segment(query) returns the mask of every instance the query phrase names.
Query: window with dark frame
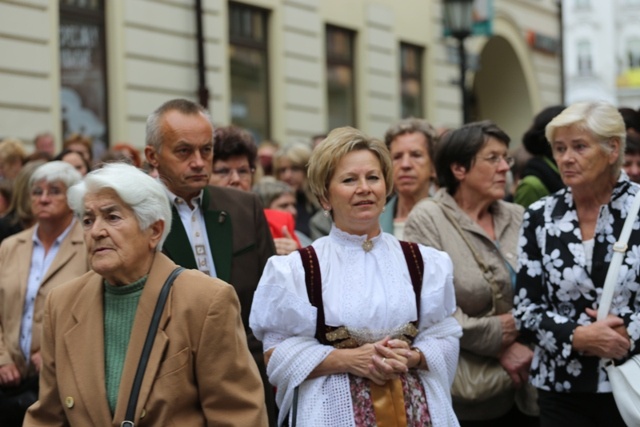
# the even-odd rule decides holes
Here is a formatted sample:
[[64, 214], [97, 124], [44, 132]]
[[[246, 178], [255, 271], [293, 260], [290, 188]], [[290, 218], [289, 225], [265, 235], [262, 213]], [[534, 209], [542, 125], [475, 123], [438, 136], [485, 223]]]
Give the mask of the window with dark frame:
[[401, 104], [401, 114], [402, 118], [413, 117], [420, 118], [424, 118], [424, 101], [422, 75], [422, 64], [424, 48], [406, 43], [400, 43], [400, 82]]
[[106, 45], [104, 0], [59, 0], [59, 39], [61, 90], [61, 114], [63, 133], [63, 139], [74, 133], [89, 136], [92, 140], [94, 158], [99, 158], [108, 146], [108, 109], [106, 59]]
[[340, 126], [357, 126], [356, 119], [356, 102], [354, 59], [355, 32], [343, 28], [327, 25], [326, 30], [327, 91], [328, 131]]
[[268, 44], [267, 33], [268, 11], [239, 3], [229, 2], [229, 49], [231, 96], [231, 120], [234, 125], [244, 128], [252, 133], [257, 143], [270, 137], [268, 54]]

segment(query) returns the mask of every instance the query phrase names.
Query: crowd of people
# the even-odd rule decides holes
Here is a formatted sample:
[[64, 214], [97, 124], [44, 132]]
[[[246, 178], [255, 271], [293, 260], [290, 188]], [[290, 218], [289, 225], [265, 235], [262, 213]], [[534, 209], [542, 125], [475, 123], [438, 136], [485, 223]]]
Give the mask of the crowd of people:
[[547, 107], [534, 116], [518, 150], [509, 149], [513, 139], [492, 121], [475, 122], [439, 132], [424, 119], [409, 118], [393, 123], [379, 140], [351, 127], [336, 128], [309, 141], [285, 145], [256, 139], [249, 131], [233, 126], [214, 126], [208, 111], [190, 100], [174, 99], [161, 104], [147, 119], [144, 150], [122, 141], [95, 160], [90, 137], [71, 134], [58, 146], [50, 132], [36, 135], [31, 155], [18, 138], [0, 140], [0, 425], [11, 426], [159, 425], [300, 426], [543, 426], [625, 426], [612, 395], [605, 368], [609, 360], [623, 361], [640, 352], [640, 218], [636, 218], [607, 319], [595, 319], [612, 252], [640, 183], [640, 112], [598, 101]]

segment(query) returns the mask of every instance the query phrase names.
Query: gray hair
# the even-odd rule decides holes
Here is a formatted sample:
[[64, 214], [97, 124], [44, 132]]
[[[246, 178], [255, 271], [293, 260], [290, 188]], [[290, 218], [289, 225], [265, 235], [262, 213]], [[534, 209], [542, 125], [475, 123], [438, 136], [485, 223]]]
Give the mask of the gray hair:
[[79, 216], [84, 216], [84, 198], [88, 193], [94, 194], [104, 190], [113, 190], [123, 202], [131, 208], [138, 221], [140, 229], [144, 231], [157, 221], [162, 220], [165, 225], [162, 236], [155, 251], [161, 251], [164, 242], [171, 228], [172, 214], [169, 199], [165, 190], [161, 183], [130, 164], [114, 162], [106, 164], [101, 168], [87, 174], [82, 182], [68, 189], [68, 202], [72, 210]]
[[210, 114], [207, 109], [192, 101], [185, 99], [173, 99], [164, 103], [148, 116], [146, 124], [146, 145], [152, 146], [159, 154], [164, 138], [162, 127], [162, 120], [164, 115], [170, 111], [177, 111], [185, 115], [192, 115], [201, 114], [205, 116], [213, 128], [213, 123]]
[[67, 189], [78, 183], [82, 180], [82, 175], [69, 163], [61, 161], [50, 161], [39, 166], [33, 173], [29, 179], [29, 188], [33, 187], [34, 184], [43, 180], [48, 183], [56, 182], [58, 181], [63, 183]]
[[435, 147], [437, 140], [437, 131], [426, 120], [413, 117], [408, 117], [410, 118], [403, 119], [393, 124], [385, 133], [385, 143], [388, 149], [391, 149], [391, 144], [397, 137], [405, 134], [420, 133], [426, 138], [427, 147], [427, 152], [430, 159], [434, 159]]
[[292, 187], [282, 181], [276, 180], [275, 178], [266, 176], [262, 178], [258, 183], [253, 186], [253, 192], [257, 194], [260, 198], [264, 208], [269, 208], [272, 202], [285, 194], [292, 194], [295, 198], [295, 193]]
[[597, 101], [593, 102], [580, 102], [572, 104], [565, 109], [550, 122], [545, 129], [545, 136], [552, 145], [556, 131], [560, 128], [575, 127], [580, 130], [585, 131], [592, 135], [606, 153], [611, 153], [612, 149], [609, 143], [613, 138], [619, 140], [619, 154], [613, 170], [615, 174], [620, 171], [624, 158], [626, 139], [626, 128], [622, 116], [616, 107], [604, 101]]

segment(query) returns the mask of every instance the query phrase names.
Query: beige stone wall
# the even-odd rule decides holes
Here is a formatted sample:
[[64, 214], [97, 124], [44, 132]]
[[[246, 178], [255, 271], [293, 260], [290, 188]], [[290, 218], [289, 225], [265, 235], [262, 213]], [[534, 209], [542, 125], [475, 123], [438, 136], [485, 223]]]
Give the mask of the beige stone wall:
[[58, 134], [60, 127], [59, 100], [59, 83], [57, 37], [52, 37], [56, 32], [58, 24], [57, 15], [52, 12], [52, 3], [48, 0], [28, 0], [14, 1], [0, 0], [0, 137], [17, 137], [28, 143], [30, 148], [31, 141], [36, 134], [43, 131], [53, 131]]
[[[456, 44], [441, 37], [441, 2], [418, 0], [243, 0], [247, 4], [269, 9], [270, 110], [273, 138], [283, 143], [308, 140], [311, 135], [327, 130], [324, 30], [327, 23], [356, 31], [357, 126], [373, 135], [382, 136], [389, 124], [400, 117], [399, 73], [399, 43], [406, 42], [424, 47], [423, 77], [426, 118], [437, 126], [458, 126], [461, 119], [459, 89], [454, 82], [458, 77], [458, 66], [452, 62], [447, 47]], [[192, 0], [108, 0], [106, 15], [110, 140], [129, 141], [139, 147], [144, 146], [144, 124], [147, 115], [163, 101], [175, 97], [197, 98], [196, 26]], [[58, 7], [56, 0], [0, 0], [0, 134], [30, 139], [39, 131], [53, 129], [59, 136]], [[526, 31], [532, 29], [553, 37], [558, 37], [557, 9], [553, 0], [495, 0], [497, 33], [511, 44], [521, 62], [526, 84], [522, 89], [529, 97], [529, 111], [536, 111], [547, 105], [560, 102], [560, 58], [533, 51], [525, 44]], [[229, 124], [229, 90], [227, 0], [203, 0], [207, 72], [211, 109], [216, 123]], [[478, 54], [487, 42], [485, 38], [475, 38], [468, 43], [469, 52]], [[517, 132], [531, 117], [514, 117], [512, 129]], [[500, 104], [501, 99], [488, 100]]]

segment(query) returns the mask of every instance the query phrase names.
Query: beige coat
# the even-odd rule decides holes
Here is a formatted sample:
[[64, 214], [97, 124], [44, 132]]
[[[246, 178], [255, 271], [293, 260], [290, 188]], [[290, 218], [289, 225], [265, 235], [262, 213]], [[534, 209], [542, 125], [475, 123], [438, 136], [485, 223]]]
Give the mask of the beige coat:
[[[411, 212], [405, 225], [404, 236], [406, 240], [416, 242], [442, 250], [449, 254], [454, 265], [454, 283], [458, 308], [454, 315], [463, 328], [463, 336], [460, 341], [461, 348], [482, 355], [497, 357], [501, 348], [502, 330], [499, 319], [495, 316], [483, 317], [492, 307], [492, 292], [466, 243], [444, 214], [442, 208], [446, 209], [457, 222], [486, 264], [493, 272], [502, 294], [496, 308], [496, 314], [508, 313], [513, 307], [513, 290], [510, 273], [505, 264], [505, 259], [513, 268], [517, 270], [517, 245], [523, 210], [521, 206], [501, 201], [495, 202], [491, 207], [493, 215], [495, 233], [504, 259], [498, 252], [495, 245], [482, 228], [460, 209], [452, 196], [447, 193], [445, 189], [440, 189], [432, 200], [426, 199], [418, 203]], [[464, 411], [465, 419], [475, 419], [476, 410], [484, 418], [497, 417], [513, 404], [513, 393], [509, 392], [509, 396], [500, 396], [493, 402], [483, 402], [473, 407], [454, 407], [459, 417]]]
[[[33, 235], [36, 227], [32, 227], [6, 239], [0, 245], [0, 365], [15, 363], [23, 378], [36, 374], [32, 365], [28, 368], [20, 346], [20, 331], [33, 249]], [[52, 289], [64, 283], [82, 275], [88, 271], [88, 263], [81, 224], [77, 221], [62, 242], [58, 252], [43, 280], [35, 299], [32, 333], [31, 350], [32, 354], [40, 350], [40, 342], [45, 298]]]
[[[195, 270], [185, 270], [175, 281], [166, 304], [144, 376], [135, 413], [135, 426], [267, 426], [263, 388], [257, 368], [248, 349], [237, 296], [233, 288], [220, 280], [211, 278]], [[165, 280], [177, 265], [158, 252], [155, 257], [136, 312], [124, 366], [114, 416], [109, 410], [105, 386], [103, 280], [97, 273], [91, 272], [55, 290], [46, 301], [42, 351], [43, 367], [40, 378], [40, 400], [27, 410], [24, 426], [54, 426], [62, 425], [104, 427], [120, 425], [124, 418], [132, 384], [158, 296]]]

